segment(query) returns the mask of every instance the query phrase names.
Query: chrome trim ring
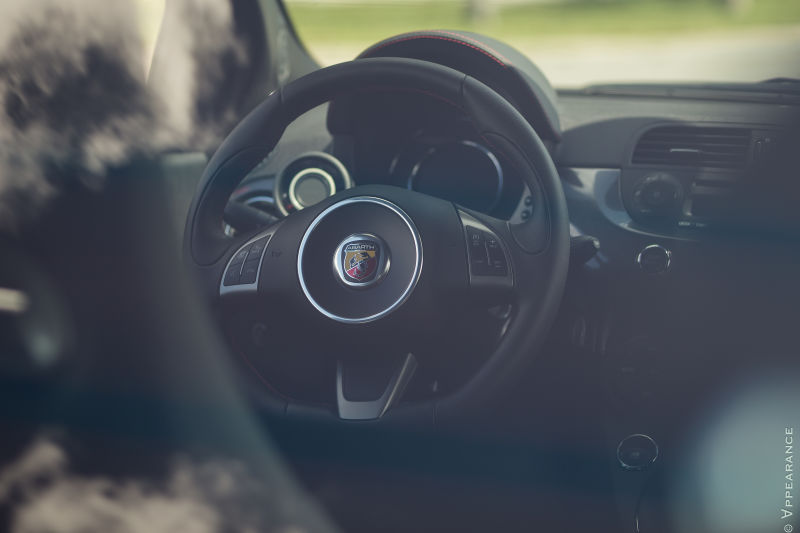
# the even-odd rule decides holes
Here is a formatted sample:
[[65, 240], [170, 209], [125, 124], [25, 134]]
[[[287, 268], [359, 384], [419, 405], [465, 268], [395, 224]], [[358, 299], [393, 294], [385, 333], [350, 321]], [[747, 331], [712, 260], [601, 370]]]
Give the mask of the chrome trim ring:
[[667, 271], [671, 266], [672, 257], [672, 253], [670, 250], [659, 244], [651, 244], [646, 246], [637, 254], [636, 261], [637, 264], [641, 269], [645, 268], [643, 264], [643, 257], [646, 252], [653, 250], [659, 250], [664, 253], [665, 261], [663, 269], [655, 273], [662, 273]]
[[340, 174], [345, 189], [353, 188], [354, 183], [347, 169], [339, 159], [328, 153], [320, 151], [311, 151], [301, 154], [283, 167], [276, 178], [273, 194], [276, 199], [275, 205], [283, 216], [288, 216], [289, 212], [284, 205], [281, 199], [281, 194], [283, 189], [283, 185], [287, 180], [285, 172], [291, 165], [304, 158], [317, 158], [333, 165]]
[[[475, 142], [467, 140], [462, 140], [457, 143], [458, 144], [475, 149], [485, 155], [493, 166], [496, 172], [497, 184], [494, 199], [486, 211], [490, 212], [496, 208], [500, 201], [502, 196], [504, 185], [504, 175], [502, 167], [497, 157], [494, 153], [484, 146]], [[434, 154], [438, 150], [434, 147], [426, 151], [426, 153], [415, 163], [407, 180], [406, 188], [410, 190], [416, 190], [414, 185], [418, 175], [420, 168], [427, 158]], [[392, 165], [397, 164], [393, 159]]]
[[[423, 252], [420, 236], [411, 218], [399, 207], [393, 203], [381, 198], [369, 196], [360, 196], [345, 199], [327, 208], [314, 219], [307, 229], [301, 241], [298, 253], [297, 264], [297, 274], [303, 292], [310, 303], [323, 315], [338, 322], [349, 324], [360, 324], [372, 322], [387, 315], [399, 307], [410, 297], [420, 278], [423, 262]], [[395, 301], [380, 312], [368, 316], [352, 318], [340, 316], [330, 312], [320, 305], [311, 294], [305, 282], [303, 272], [303, 256], [308, 239], [315, 228], [332, 212], [344, 206], [357, 203], [373, 203], [388, 209], [400, 217], [408, 228], [413, 238], [415, 251], [415, 266], [410, 281], [399, 297]]]
[[322, 177], [325, 182], [328, 186], [328, 197], [336, 193], [336, 185], [332, 176], [327, 172], [322, 169], [315, 167], [310, 167], [300, 171], [292, 177], [289, 186], [288, 196], [291, 203], [296, 209], [301, 210], [306, 206], [297, 198], [296, 191], [296, 187], [299, 179], [309, 174], [316, 174]]
[[[633, 471], [639, 471], [644, 470], [656, 462], [660, 453], [659, 447], [655, 440], [648, 435], [640, 433], [636, 433], [627, 436], [620, 441], [617, 447], [616, 453], [617, 459], [620, 465], [624, 470]], [[620, 455], [623, 444], [631, 438], [643, 438], [651, 443], [654, 450], [654, 454], [651, 460], [646, 464], [633, 466], [626, 463], [625, 462]]]

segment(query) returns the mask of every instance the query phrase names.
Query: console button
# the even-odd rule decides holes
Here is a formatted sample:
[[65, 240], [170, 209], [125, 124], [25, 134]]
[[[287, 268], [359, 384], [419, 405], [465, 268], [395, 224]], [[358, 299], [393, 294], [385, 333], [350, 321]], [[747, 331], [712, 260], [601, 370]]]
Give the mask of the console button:
[[651, 437], [643, 434], [634, 434], [627, 437], [620, 442], [617, 449], [617, 457], [621, 467], [627, 470], [644, 470], [656, 461], [658, 457], [659, 451], [657, 444]]
[[237, 264], [230, 264], [224, 275], [223, 284], [225, 286], [229, 286], [236, 285], [240, 283], [240, 275], [242, 268], [242, 264], [241, 263]]
[[661, 245], [654, 244], [645, 247], [641, 250], [636, 259], [638, 265], [646, 274], [659, 274], [667, 271], [671, 267], [672, 253]]
[[657, 173], [646, 177], [634, 186], [633, 194], [634, 203], [638, 214], [645, 215], [650, 217], [669, 218], [677, 216], [681, 209], [683, 201], [683, 187], [681, 182], [672, 175], [665, 173]]
[[256, 280], [259, 266], [260, 262], [260, 257], [256, 259], [250, 259], [245, 262], [241, 273], [240, 284], [247, 284], [254, 283]]

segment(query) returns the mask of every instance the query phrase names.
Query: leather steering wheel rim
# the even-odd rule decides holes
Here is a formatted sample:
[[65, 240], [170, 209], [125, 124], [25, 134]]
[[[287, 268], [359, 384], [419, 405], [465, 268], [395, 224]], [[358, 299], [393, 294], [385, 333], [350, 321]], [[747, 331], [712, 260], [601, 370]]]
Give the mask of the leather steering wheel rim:
[[[288, 124], [304, 112], [345, 94], [366, 90], [414, 92], [427, 95], [459, 108], [472, 123], [483, 141], [518, 169], [539, 203], [531, 219], [519, 224], [512, 224], [475, 213], [470, 213], [505, 240], [515, 265], [514, 286], [515, 317], [497, 348], [476, 374], [456, 392], [432, 402], [417, 404], [401, 404], [380, 420], [411, 420], [440, 424], [465, 417], [487, 405], [521, 376], [543, 342], [557, 313], [566, 280], [569, 255], [569, 226], [567, 208], [559, 177], [550, 155], [532, 127], [504, 98], [482, 83], [458, 71], [433, 63], [410, 59], [380, 58], [358, 60], [315, 71], [275, 91], [232, 131], [211, 159], [201, 179], [189, 210], [184, 240], [184, 254], [190, 266], [203, 278], [211, 280], [216, 290], [235, 243], [223, 233], [222, 215], [229, 197], [244, 176], [273, 150]], [[319, 410], [279, 400], [272, 405], [288, 414], [312, 412], [320, 414]], [[330, 199], [329, 205], [337, 201], [338, 194]]]

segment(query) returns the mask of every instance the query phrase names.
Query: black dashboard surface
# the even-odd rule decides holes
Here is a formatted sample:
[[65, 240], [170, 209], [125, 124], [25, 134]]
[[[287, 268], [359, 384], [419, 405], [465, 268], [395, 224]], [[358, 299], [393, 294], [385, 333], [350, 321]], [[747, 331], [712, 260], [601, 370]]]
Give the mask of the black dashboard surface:
[[563, 140], [556, 155], [556, 161], [558, 165], [592, 168], [618, 168], [630, 159], [630, 151], [636, 135], [650, 125], [666, 122], [746, 124], [755, 127], [768, 125], [791, 128], [800, 126], [800, 105], [754, 103], [741, 101], [680, 98], [658, 98], [617, 95], [583, 95], [571, 91], [559, 93], [559, 112], [563, 127]]

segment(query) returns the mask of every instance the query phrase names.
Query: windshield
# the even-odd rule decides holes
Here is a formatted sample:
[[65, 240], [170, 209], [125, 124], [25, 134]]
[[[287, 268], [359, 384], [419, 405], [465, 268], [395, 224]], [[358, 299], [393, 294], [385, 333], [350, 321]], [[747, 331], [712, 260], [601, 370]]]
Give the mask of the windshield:
[[556, 87], [572, 88], [601, 83], [638, 82], [754, 82], [779, 77], [800, 77], [800, 1], [794, 0], [456, 0], [442, 1], [390, 0], [379, 2], [371, 0], [287, 0], [286, 5], [300, 38], [319, 62], [328, 65], [352, 59], [371, 44], [396, 34], [425, 29], [460, 29], [482, 33], [511, 44], [536, 63]]

